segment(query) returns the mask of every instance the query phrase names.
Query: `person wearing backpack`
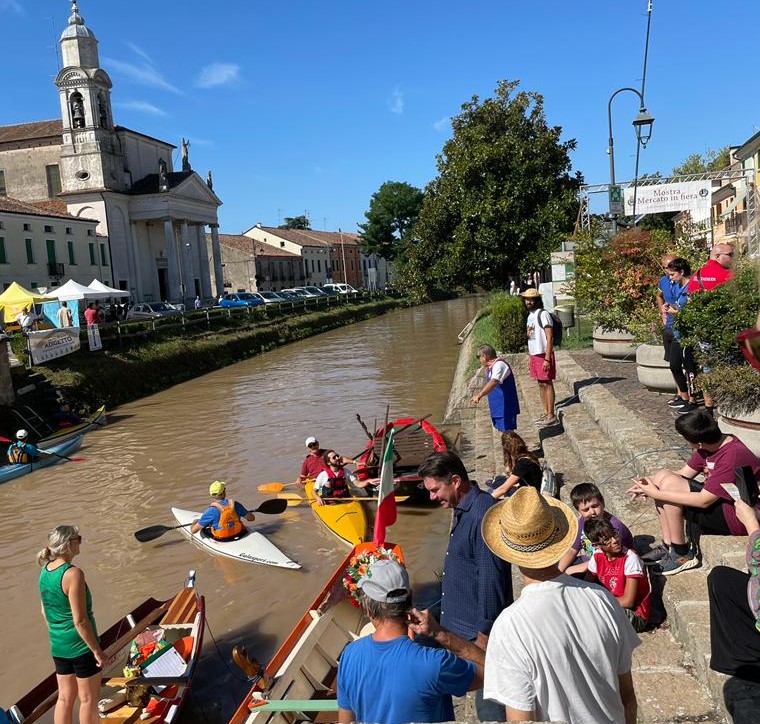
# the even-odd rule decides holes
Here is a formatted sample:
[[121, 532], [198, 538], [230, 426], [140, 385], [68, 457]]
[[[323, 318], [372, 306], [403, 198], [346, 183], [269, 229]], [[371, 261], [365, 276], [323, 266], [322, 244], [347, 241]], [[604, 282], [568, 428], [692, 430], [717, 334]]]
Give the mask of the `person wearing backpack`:
[[543, 412], [535, 421], [543, 428], [557, 423], [557, 418], [554, 411], [555, 399], [555, 393], [553, 381], [556, 376], [556, 368], [554, 350], [555, 338], [553, 317], [547, 310], [543, 309], [543, 302], [539, 291], [534, 288], [530, 288], [521, 293], [528, 313], [527, 322], [527, 340], [530, 374], [538, 383]]
[[226, 489], [226, 483], [222, 481], [214, 481], [209, 487], [209, 494], [212, 499], [211, 504], [197, 520], [193, 521], [191, 532], [196, 533], [207, 527], [215, 540], [221, 541], [234, 539], [242, 534], [245, 529], [242, 518], [249, 521], [255, 521], [255, 514], [249, 511], [240, 503], [232, 499], [227, 498]]

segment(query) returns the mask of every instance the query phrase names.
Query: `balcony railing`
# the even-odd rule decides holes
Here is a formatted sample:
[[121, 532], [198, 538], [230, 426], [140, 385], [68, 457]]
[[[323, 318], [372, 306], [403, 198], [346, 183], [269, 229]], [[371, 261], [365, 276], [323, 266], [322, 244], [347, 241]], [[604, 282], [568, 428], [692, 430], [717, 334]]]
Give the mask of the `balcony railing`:
[[48, 275], [52, 277], [59, 277], [64, 275], [64, 264], [60, 263], [50, 263], [49, 261], [48, 265]]
[[744, 230], [746, 223], [746, 211], [737, 213], [733, 213], [725, 219], [725, 235], [733, 234], [737, 234]]

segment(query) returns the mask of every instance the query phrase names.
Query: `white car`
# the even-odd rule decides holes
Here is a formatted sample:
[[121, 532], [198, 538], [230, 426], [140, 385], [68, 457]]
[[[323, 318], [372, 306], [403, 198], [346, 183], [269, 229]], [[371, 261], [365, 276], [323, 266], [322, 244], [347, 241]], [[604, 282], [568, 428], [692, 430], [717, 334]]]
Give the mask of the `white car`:
[[341, 294], [357, 294], [358, 292], [354, 287], [349, 284], [345, 283], [329, 283], [322, 286], [327, 289], [332, 289], [337, 292]]
[[173, 306], [163, 302], [151, 302], [149, 303], [142, 303], [136, 304], [128, 310], [126, 317], [126, 321], [165, 318], [163, 317], [181, 316], [183, 312]]
[[274, 292], [268, 291], [262, 291], [258, 292], [250, 292], [254, 295], [257, 296], [263, 300], [266, 304], [275, 303], [279, 303], [285, 301], [285, 298]]

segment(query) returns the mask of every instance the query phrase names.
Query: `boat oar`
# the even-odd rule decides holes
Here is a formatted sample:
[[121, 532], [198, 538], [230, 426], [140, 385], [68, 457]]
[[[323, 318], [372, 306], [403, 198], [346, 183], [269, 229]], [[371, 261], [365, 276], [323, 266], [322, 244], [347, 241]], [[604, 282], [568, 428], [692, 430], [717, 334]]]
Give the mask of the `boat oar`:
[[260, 492], [277, 493], [288, 487], [292, 487], [296, 485], [296, 483], [268, 482], [269, 483], [264, 483], [257, 486], [257, 490]]
[[[147, 542], [156, 539], [169, 531], [185, 527], [191, 526], [193, 522], [173, 526], [155, 525], [139, 530], [134, 533], [135, 538], [141, 542]], [[264, 500], [261, 505], [251, 512], [269, 514], [279, 514], [285, 511], [288, 505], [287, 500], [276, 499]]]
[[[85, 461], [86, 458], [82, 457], [71, 457], [63, 455], [47, 450], [43, 449], [39, 449], [39, 452], [43, 455], [47, 455], [56, 457], [67, 460], [73, 462], [78, 462]], [[10, 439], [0, 435], [0, 442], [7, 443], [13, 443], [14, 441]]]
[[368, 429], [366, 425], [359, 414], [357, 412], [356, 417], [358, 422], [371, 442], [373, 440], [373, 436]]

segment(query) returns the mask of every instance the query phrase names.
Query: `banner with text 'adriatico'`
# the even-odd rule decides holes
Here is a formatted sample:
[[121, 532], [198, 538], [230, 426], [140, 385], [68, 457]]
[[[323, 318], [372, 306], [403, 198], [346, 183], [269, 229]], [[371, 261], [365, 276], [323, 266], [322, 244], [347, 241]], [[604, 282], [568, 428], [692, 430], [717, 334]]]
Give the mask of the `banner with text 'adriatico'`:
[[625, 206], [627, 214], [633, 214], [634, 196], [634, 188], [636, 188], [636, 214], [651, 214], [664, 212], [697, 211], [709, 211], [711, 204], [712, 189], [710, 180], [666, 184], [626, 187], [624, 191]]

